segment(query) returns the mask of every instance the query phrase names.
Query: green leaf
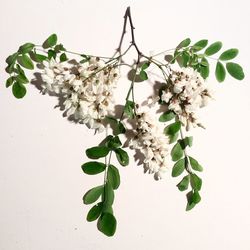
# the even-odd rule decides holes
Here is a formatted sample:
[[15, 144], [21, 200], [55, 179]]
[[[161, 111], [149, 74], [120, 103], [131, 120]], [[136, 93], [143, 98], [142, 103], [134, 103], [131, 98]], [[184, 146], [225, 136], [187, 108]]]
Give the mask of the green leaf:
[[90, 209], [87, 215], [87, 219], [86, 217], [87, 221], [89, 221], [90, 222], [95, 220], [98, 219], [102, 212], [103, 204], [104, 203], [100, 202], [98, 203]]
[[179, 45], [177, 46], [177, 50], [178, 49], [189, 46], [191, 42], [190, 38], [187, 38], [185, 39], [179, 43]]
[[173, 135], [177, 133], [180, 129], [181, 128], [181, 124], [180, 121], [177, 121], [171, 124], [166, 127], [165, 126], [164, 133], [167, 135]]
[[122, 146], [122, 144], [118, 136], [113, 136], [115, 137], [110, 138], [108, 142], [107, 141], [107, 145], [109, 149], [113, 149], [118, 148]]
[[115, 117], [110, 116], [106, 116], [107, 121], [110, 123], [113, 130], [113, 134], [115, 135], [124, 134], [126, 131], [126, 129], [122, 122], [117, 120]]
[[55, 46], [54, 49], [56, 53], [63, 51], [67, 51], [66, 50], [62, 44], [59, 44]]
[[142, 81], [143, 80], [144, 81], [148, 79], [147, 73], [143, 70], [141, 70], [139, 74]]
[[90, 60], [90, 56], [84, 55], [86, 54], [81, 54], [80, 56], [84, 58], [84, 59], [79, 62], [82, 63], [82, 64], [88, 62]]
[[201, 197], [198, 191], [196, 190], [194, 190], [192, 199], [195, 204], [199, 203], [201, 201]]
[[170, 144], [176, 142], [179, 136], [179, 132], [177, 132], [177, 133], [173, 135], [169, 135], [168, 138], [169, 136], [169, 142]]
[[226, 76], [226, 72], [225, 68], [222, 63], [218, 61], [216, 65], [216, 69], [215, 72], [216, 78], [218, 82], [222, 82], [224, 81]]
[[227, 70], [229, 74], [233, 77], [238, 80], [243, 80], [245, 76], [243, 70], [243, 69], [239, 64], [231, 62], [228, 62], [226, 65]]
[[184, 158], [182, 159], [181, 159], [175, 163], [174, 167], [173, 165], [172, 173], [172, 177], [176, 177], [182, 174], [185, 169], [185, 158]]
[[196, 204], [193, 200], [193, 192], [191, 189], [191, 191], [187, 193], [186, 198], [187, 196], [187, 202], [186, 211], [188, 211], [195, 207]]
[[34, 65], [30, 58], [30, 57], [25, 54], [24, 54], [20, 56], [18, 56], [17, 60], [19, 64], [25, 68], [30, 69], [32, 69], [30, 70], [34, 69]]
[[86, 192], [84, 196], [83, 195], [83, 200], [84, 204], [89, 204], [93, 203], [99, 199], [99, 198], [102, 194], [104, 190], [104, 189], [103, 185], [99, 186], [93, 188]]
[[116, 230], [116, 223], [117, 225], [116, 219], [113, 214], [109, 213], [103, 213], [99, 219], [98, 220], [98, 230], [105, 234], [106, 236], [110, 236], [109, 237], [114, 235]]
[[113, 205], [114, 199], [114, 191], [112, 185], [108, 180], [105, 185], [104, 197], [104, 201], [105, 207], [109, 206], [108, 207]]
[[175, 119], [175, 113], [172, 111], [170, 110], [165, 112], [159, 117], [159, 121], [162, 122], [166, 122], [172, 120], [174, 117]]
[[104, 146], [95, 146], [97, 147], [93, 147], [86, 150], [86, 154], [88, 158], [95, 159], [97, 159], [107, 156], [110, 151], [110, 149], [108, 147]]
[[56, 46], [57, 40], [57, 35], [55, 34], [53, 34], [49, 36], [45, 41], [42, 46], [46, 49], [54, 46], [55, 44]]
[[56, 58], [57, 53], [53, 50], [48, 50], [48, 59], [54, 58], [55, 60]]
[[68, 59], [65, 53], [62, 53], [60, 56], [60, 62], [63, 62], [68, 60]]
[[26, 43], [21, 46], [19, 48], [18, 52], [24, 54], [28, 53], [36, 46], [32, 43]]
[[188, 201], [186, 209], [187, 211], [190, 210], [195, 207], [195, 205], [199, 203], [201, 200], [201, 198], [199, 192], [197, 190], [193, 190], [188, 193], [187, 194], [187, 201]]
[[201, 171], [199, 172], [203, 171], [203, 167], [198, 163], [198, 161], [193, 158], [189, 156], [189, 158], [192, 169], [196, 171]]
[[141, 67], [141, 70], [145, 70], [146, 69], [150, 66], [150, 62], [148, 61], [144, 63], [143, 63]]
[[113, 189], [117, 189], [119, 187], [120, 183], [120, 177], [118, 169], [114, 166], [113, 165], [109, 165], [107, 176], [108, 181], [111, 185]]
[[100, 173], [104, 171], [106, 167], [106, 165], [102, 163], [94, 161], [90, 162], [88, 162], [82, 165], [82, 169], [84, 173], [91, 175], [94, 175]]
[[127, 152], [120, 148], [116, 148], [118, 149], [115, 149], [116, 156], [119, 163], [123, 166], [127, 166], [129, 163], [129, 157], [127, 153]]
[[176, 161], [183, 157], [183, 155], [184, 153], [182, 148], [179, 142], [178, 141], [172, 149], [171, 152], [171, 156], [173, 161]]
[[212, 44], [205, 50], [205, 54], [208, 56], [210, 56], [216, 54], [222, 47], [222, 43], [219, 41], [216, 42]]
[[169, 63], [171, 63], [175, 60], [174, 59], [173, 55], [165, 55], [164, 59]]
[[190, 181], [191, 185], [194, 190], [200, 191], [202, 185], [202, 181], [201, 178], [196, 175], [197, 174], [192, 173], [191, 175], [190, 173]]
[[47, 56], [39, 54], [32, 52], [29, 53], [29, 54], [32, 60], [39, 63], [42, 62], [47, 59]]
[[25, 75], [20, 75], [22, 74], [16, 76], [16, 81], [20, 83], [21, 84], [25, 84], [29, 82], [29, 81]]
[[15, 70], [14, 66], [16, 65], [14, 64], [10, 64], [12, 65], [8, 65], [5, 69], [5, 70], [8, 74], [12, 74]]
[[[201, 63], [202, 64], [200, 68], [200, 71], [199, 71], [202, 77], [205, 79], [209, 76], [209, 64], [206, 58], [202, 58]], [[207, 66], [204, 65], [206, 64]]]
[[9, 65], [11, 65], [15, 63], [17, 58], [19, 54], [20, 53], [15, 52], [17, 53], [15, 53], [11, 55], [6, 58], [6, 63]]
[[14, 76], [10, 76], [6, 81], [6, 88], [10, 87], [14, 82], [16, 78]]
[[117, 134], [124, 134], [126, 131], [126, 129], [121, 121], [118, 121], [118, 129]]
[[133, 118], [134, 116], [134, 104], [135, 106], [134, 102], [133, 102], [129, 100], [127, 100], [124, 108], [124, 112], [128, 117], [129, 118]]
[[237, 56], [239, 52], [238, 49], [234, 48], [227, 50], [222, 53], [219, 58], [219, 59], [224, 61], [233, 59]]
[[26, 95], [26, 89], [24, 85], [18, 82], [15, 82], [12, 86], [12, 92], [15, 97], [19, 99], [22, 98]]
[[189, 53], [188, 53], [185, 51], [179, 54], [179, 55], [176, 59], [180, 67], [187, 67], [190, 57]]
[[208, 42], [208, 40], [204, 39], [199, 41], [193, 45], [193, 50], [196, 52], [201, 50], [207, 46]]
[[181, 146], [183, 150], [188, 146], [191, 147], [193, 143], [193, 138], [191, 135], [190, 137], [186, 137], [183, 139], [179, 141]]
[[184, 177], [183, 178], [177, 185], [177, 186], [180, 191], [184, 191], [187, 190], [189, 185], [190, 179], [189, 175], [188, 175]]

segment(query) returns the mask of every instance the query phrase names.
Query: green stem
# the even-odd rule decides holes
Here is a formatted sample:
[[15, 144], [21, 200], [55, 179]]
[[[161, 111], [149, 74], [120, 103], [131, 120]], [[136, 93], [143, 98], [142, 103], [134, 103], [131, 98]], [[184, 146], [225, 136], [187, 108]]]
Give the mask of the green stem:
[[[136, 74], [139, 66], [141, 56], [139, 54], [138, 57], [136, 64], [135, 72], [133, 78], [131, 82], [130, 87], [127, 93], [126, 99], [124, 100], [126, 100], [125, 105], [128, 100], [130, 96], [130, 95], [132, 91], [132, 98], [134, 103], [135, 103], [134, 94], [134, 83], [136, 78]], [[122, 120], [124, 115], [124, 109], [126, 108], [124, 108], [121, 115], [120, 120]], [[134, 111], [136, 115], [136, 113], [135, 106], [134, 107]]]
[[[192, 174], [192, 171], [190, 167], [191, 166], [189, 156], [188, 158], [187, 150], [185, 147], [183, 151], [185, 156], [185, 157], [187, 160], [187, 166], [185, 163], [185, 168], [188, 173], [191, 174]], [[182, 130], [182, 126], [180, 129], [180, 135], [182, 140], [184, 139], [184, 135]]]

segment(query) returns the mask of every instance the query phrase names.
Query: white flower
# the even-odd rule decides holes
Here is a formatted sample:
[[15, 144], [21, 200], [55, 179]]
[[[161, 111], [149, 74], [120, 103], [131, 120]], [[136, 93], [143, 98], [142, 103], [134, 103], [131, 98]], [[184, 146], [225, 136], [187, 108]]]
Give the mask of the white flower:
[[169, 78], [170, 80], [166, 90], [162, 92], [161, 100], [167, 103], [168, 109], [174, 111], [178, 115], [181, 122], [185, 125], [187, 130], [188, 130], [192, 127], [198, 126], [203, 127], [198, 120], [196, 113], [197, 113], [199, 109], [207, 105], [209, 101], [212, 97], [212, 92], [207, 86], [204, 80], [199, 72], [190, 67], [187, 68], [183, 68], [177, 71], [172, 71]]
[[139, 109], [136, 111], [137, 123], [136, 134], [129, 144], [131, 148], [135, 149], [139, 149], [144, 156], [145, 157], [144, 162], [144, 169], [150, 173], [154, 173], [156, 179], [161, 179], [166, 171], [167, 167], [170, 165], [167, 159], [169, 158], [169, 142], [168, 138], [164, 135], [162, 130], [158, 126], [157, 120], [152, 117], [147, 110]]
[[42, 78], [44, 82], [43, 86], [44, 90], [51, 93], [60, 94], [65, 98], [64, 106], [67, 111], [67, 116], [74, 115], [75, 119], [82, 123], [86, 124], [89, 128], [94, 129], [100, 132], [104, 131], [104, 126], [101, 121], [108, 115], [112, 115], [114, 110], [114, 99], [113, 92], [116, 87], [119, 73], [117, 68], [110, 65], [105, 65], [105, 63], [97, 58], [92, 58], [87, 62], [83, 64], [76, 64], [72, 65], [67, 62], [59, 63], [52, 58], [49, 62], [44, 62], [44, 70], [42, 74]]

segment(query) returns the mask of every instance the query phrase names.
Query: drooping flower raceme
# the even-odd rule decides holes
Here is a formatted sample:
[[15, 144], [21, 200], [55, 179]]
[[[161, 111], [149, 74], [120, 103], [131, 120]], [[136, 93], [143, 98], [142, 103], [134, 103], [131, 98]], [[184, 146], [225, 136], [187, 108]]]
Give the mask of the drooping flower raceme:
[[210, 98], [212, 98], [212, 94], [205, 81], [202, 77], [199, 72], [189, 67], [187, 68], [182, 68], [176, 71], [172, 70], [170, 75], [168, 84], [166, 89], [162, 93], [161, 97], [162, 101], [166, 102], [168, 106], [168, 109], [174, 111], [178, 115], [181, 122], [185, 125], [187, 130], [189, 130], [191, 126], [197, 126], [204, 127], [199, 121], [197, 115], [197, 111], [201, 108], [207, 105]]
[[169, 162], [169, 139], [163, 134], [163, 130], [159, 127], [158, 122], [148, 111], [144, 110], [137, 110], [136, 115], [136, 133], [134, 137], [130, 142], [130, 147], [133, 149], [137, 149], [145, 156], [144, 163], [145, 170], [151, 173], [155, 173], [155, 179], [162, 179], [167, 171], [168, 167], [171, 166]]
[[94, 57], [84, 64], [67, 62], [59, 63], [52, 59], [46, 64], [42, 76], [42, 78], [45, 83], [43, 86], [45, 91], [52, 93], [61, 94], [65, 100], [64, 102], [64, 106], [67, 111], [67, 116], [73, 115], [76, 120], [87, 125], [87, 126], [100, 132], [104, 131], [103, 119], [108, 115], [112, 115], [114, 110], [114, 99], [113, 92], [116, 87], [119, 72], [117, 67], [113, 65], [105, 65], [105, 63], [97, 58]]

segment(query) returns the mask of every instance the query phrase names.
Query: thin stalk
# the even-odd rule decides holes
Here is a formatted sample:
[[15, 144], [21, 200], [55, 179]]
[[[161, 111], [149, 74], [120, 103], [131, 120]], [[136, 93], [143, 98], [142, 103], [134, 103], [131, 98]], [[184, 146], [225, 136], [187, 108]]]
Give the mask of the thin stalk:
[[[185, 156], [185, 157], [187, 160], [187, 166], [185, 163], [185, 168], [188, 173], [191, 174], [192, 174], [192, 171], [190, 167], [191, 166], [189, 156], [188, 158], [187, 150], [185, 147], [183, 151]], [[184, 135], [181, 127], [180, 129], [180, 133], [182, 141], [184, 139]]]

